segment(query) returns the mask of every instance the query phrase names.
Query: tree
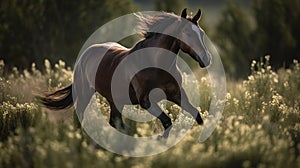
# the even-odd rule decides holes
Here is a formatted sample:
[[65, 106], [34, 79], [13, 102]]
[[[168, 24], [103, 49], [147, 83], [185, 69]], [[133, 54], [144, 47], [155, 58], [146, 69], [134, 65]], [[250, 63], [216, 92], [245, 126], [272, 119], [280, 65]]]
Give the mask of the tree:
[[132, 0], [101, 0], [80, 0], [76, 1], [68, 0], [64, 1], [58, 0], [45, 1], [37, 0], [9, 0], [11, 1], [0, 0], [0, 57], [4, 60], [8, 66], [17, 66], [21, 68], [28, 68], [32, 62], [36, 62], [38, 67], [42, 67], [43, 62], [45, 58], [55, 61], [62, 59], [66, 61], [71, 65], [74, 63], [81, 46], [91, 33], [103, 24], [112, 19], [135, 10]]
[[251, 11], [246, 13], [246, 10], [238, 5], [236, 1], [228, 1], [227, 6], [222, 15], [221, 20], [217, 27], [217, 34], [214, 38], [220, 48], [221, 54], [224, 58], [225, 70], [234, 77], [244, 77], [248, 74], [250, 69], [249, 67], [251, 60], [255, 59], [257, 60], [266, 55], [270, 55], [270, 63], [273, 69], [276, 70], [282, 67], [289, 67], [292, 63], [294, 58], [300, 60], [300, 10], [300, 1], [296, 0], [282, 1], [284, 0], [252, 0], [252, 6]]
[[283, 66], [288, 67], [292, 64], [294, 58], [300, 60], [300, 32], [299, 34], [300, 26], [300, 4], [299, 0], [291, 0], [287, 1], [279, 0], [253, 0], [253, 9], [257, 27], [255, 31], [257, 47], [259, 49], [256, 54], [263, 55], [270, 54], [271, 56], [270, 62], [273, 68], [277, 69]]
[[155, 5], [155, 10], [159, 11], [172, 12], [176, 13], [180, 13], [183, 8], [184, 8], [185, 2], [184, 0], [156, 0], [154, 1]]
[[249, 63], [253, 57], [253, 53], [254, 47], [253, 43], [252, 34], [253, 30], [252, 30], [249, 17], [243, 9], [238, 6], [238, 4], [232, 1], [228, 1], [227, 7], [222, 13], [221, 21], [217, 24], [217, 33], [214, 37], [217, 44], [220, 49], [220, 53], [223, 57], [223, 61], [226, 71], [233, 76], [238, 76], [239, 74], [243, 74], [246, 76], [248, 72], [246, 67], [248, 67]]

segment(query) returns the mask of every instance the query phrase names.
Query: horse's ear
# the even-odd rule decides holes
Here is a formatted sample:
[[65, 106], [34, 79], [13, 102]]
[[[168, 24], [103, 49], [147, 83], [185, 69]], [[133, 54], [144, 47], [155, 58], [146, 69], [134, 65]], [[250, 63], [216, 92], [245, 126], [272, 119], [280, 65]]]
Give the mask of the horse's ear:
[[199, 20], [201, 16], [201, 9], [199, 9], [196, 15], [192, 18], [192, 22], [197, 23], [198, 19]]
[[187, 16], [187, 8], [185, 8], [181, 13], [181, 17], [186, 18]]

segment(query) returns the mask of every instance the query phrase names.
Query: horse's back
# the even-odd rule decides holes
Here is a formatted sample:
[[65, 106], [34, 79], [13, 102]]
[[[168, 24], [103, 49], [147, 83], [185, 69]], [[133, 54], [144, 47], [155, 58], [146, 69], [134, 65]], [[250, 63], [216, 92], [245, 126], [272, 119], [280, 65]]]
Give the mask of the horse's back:
[[110, 62], [114, 60], [118, 60], [118, 54], [119, 52], [123, 52], [123, 53], [128, 51], [128, 49], [117, 43], [113, 42], [106, 42], [108, 43], [96, 44], [95, 44], [87, 48], [80, 57], [77, 61], [75, 67], [75, 71], [74, 78], [78, 78], [81, 80], [87, 80], [89, 85], [93, 88], [95, 89], [95, 79], [100, 66], [105, 66], [104, 69], [108, 70], [108, 61], [106, 60], [110, 60]]
[[89, 65], [97, 64], [97, 66], [98, 66], [101, 60], [107, 55], [109, 51], [118, 50], [122, 51], [126, 51], [129, 50], [125, 47], [117, 43], [113, 42], [106, 42], [108, 43], [96, 44], [92, 45], [86, 49], [80, 57], [77, 63]]

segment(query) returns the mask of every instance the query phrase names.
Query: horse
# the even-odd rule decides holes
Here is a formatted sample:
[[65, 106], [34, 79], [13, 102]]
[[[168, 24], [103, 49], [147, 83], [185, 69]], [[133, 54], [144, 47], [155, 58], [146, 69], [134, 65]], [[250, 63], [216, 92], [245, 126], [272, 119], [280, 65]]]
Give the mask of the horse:
[[[110, 42], [92, 45], [81, 55], [74, 68], [74, 79], [72, 84], [64, 88], [59, 89], [49, 94], [47, 94], [39, 98], [42, 104], [50, 109], [58, 110], [68, 108], [75, 105], [79, 120], [83, 121], [83, 114], [90, 100], [75, 102], [79, 96], [86, 96], [86, 92], [93, 93], [86, 97], [90, 98], [94, 92], [97, 92], [106, 99], [110, 107], [110, 111], [109, 124], [116, 129], [122, 128], [126, 127], [122, 118], [122, 107], [127, 104], [138, 105], [159, 119], [164, 128], [163, 137], [167, 138], [172, 124], [170, 117], [158, 106], [157, 102], [164, 98], [180, 106], [184, 110], [191, 114], [198, 124], [202, 125], [203, 121], [199, 112], [190, 102], [181, 84], [182, 79], [181, 74], [176, 64], [177, 56], [180, 50], [187, 54], [194, 60], [199, 63], [200, 67], [204, 68], [210, 65], [211, 61], [211, 55], [204, 43], [203, 37], [205, 33], [198, 23], [201, 17], [201, 10], [199, 9], [195, 16], [187, 16], [187, 8], [182, 11], [180, 16], [172, 13], [164, 13], [157, 16], [147, 17], [141, 17], [141, 23], [140, 28], [143, 38], [130, 48], [127, 48], [115, 42]], [[132, 77], [129, 82], [129, 88], [121, 91], [115, 98], [112, 92], [112, 81], [114, 72], [122, 61], [134, 53], [138, 53], [137, 62], [124, 67], [121, 71], [122, 72], [120, 85], [122, 85], [122, 79], [127, 80], [126, 76], [128, 71], [138, 65], [138, 62], [143, 59], [156, 65], [163, 63], [167, 65], [169, 72], [155, 67], [151, 67], [141, 70]], [[166, 61], [162, 53], [158, 52], [153, 56], [148, 54], [147, 59], [143, 50], [155, 47], [160, 48], [171, 52], [174, 55]], [[154, 100], [150, 98], [151, 91], [156, 88], [159, 88], [165, 93], [165, 97], [159, 97]], [[158, 29], [165, 30], [177, 35], [177, 38], [171, 35], [153, 31]], [[131, 102], [123, 101], [125, 95], [129, 96]], [[81, 84], [74, 85], [74, 80]], [[182, 24], [184, 20], [189, 23]], [[101, 62], [96, 60], [101, 57]], [[119, 109], [116, 104], [121, 107]]]

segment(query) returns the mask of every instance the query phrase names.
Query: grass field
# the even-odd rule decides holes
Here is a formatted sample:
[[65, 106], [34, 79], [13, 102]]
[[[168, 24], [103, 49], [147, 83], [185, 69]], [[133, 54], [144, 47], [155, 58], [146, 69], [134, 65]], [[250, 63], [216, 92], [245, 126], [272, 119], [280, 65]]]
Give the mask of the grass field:
[[[0, 159], [0, 167], [107, 167], [238, 167], [300, 167], [300, 161], [300, 64], [295, 61], [293, 68], [280, 70], [274, 73], [268, 63], [255, 62], [251, 64], [252, 71], [247, 80], [239, 81], [227, 81], [228, 88], [227, 99], [222, 119], [211, 137], [203, 143], [198, 142], [198, 138], [201, 127], [195, 125], [180, 143], [163, 153], [149, 157], [137, 158], [124, 157], [105, 150], [95, 144], [78, 126], [73, 117], [73, 109], [57, 112], [49, 111], [38, 104], [34, 96], [46, 90], [50, 90], [70, 84], [72, 77], [72, 69], [65, 67], [63, 60], [53, 66], [46, 59], [44, 71], [36, 70], [34, 63], [31, 69], [20, 72], [14, 68], [11, 74], [4, 74], [4, 63], [0, 61]], [[205, 99], [201, 100], [201, 112], [206, 115], [210, 98], [208, 77], [203, 76], [198, 75], [201, 95], [207, 95]], [[133, 124], [138, 134], [152, 134], [154, 128], [162, 129], [161, 124], [156, 120], [146, 124]], [[168, 106], [167, 110], [176, 117], [177, 112], [175, 106]], [[109, 109], [104, 101], [100, 101], [106, 115]]]

